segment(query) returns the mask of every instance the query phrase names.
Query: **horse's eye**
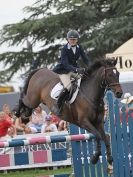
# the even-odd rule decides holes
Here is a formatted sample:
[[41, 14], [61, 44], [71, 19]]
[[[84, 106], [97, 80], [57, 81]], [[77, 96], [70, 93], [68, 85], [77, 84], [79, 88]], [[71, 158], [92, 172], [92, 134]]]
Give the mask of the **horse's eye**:
[[113, 69], [113, 73], [116, 74], [116, 69]]

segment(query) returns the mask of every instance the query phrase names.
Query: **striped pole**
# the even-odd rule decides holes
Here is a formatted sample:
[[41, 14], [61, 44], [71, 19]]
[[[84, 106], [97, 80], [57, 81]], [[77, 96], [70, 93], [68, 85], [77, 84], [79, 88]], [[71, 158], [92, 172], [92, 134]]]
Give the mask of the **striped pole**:
[[60, 136], [55, 135], [57, 136], [53, 136], [37, 137], [33, 138], [19, 139], [15, 139], [4, 141], [0, 141], [0, 148], [12, 147], [21, 146], [29, 145], [42, 144], [52, 143], [61, 142], [65, 142], [78, 141], [82, 141], [89, 140], [95, 137], [93, 136], [95, 135], [89, 134], [80, 134], [78, 135], [68, 135], [64, 136], [58, 135]]

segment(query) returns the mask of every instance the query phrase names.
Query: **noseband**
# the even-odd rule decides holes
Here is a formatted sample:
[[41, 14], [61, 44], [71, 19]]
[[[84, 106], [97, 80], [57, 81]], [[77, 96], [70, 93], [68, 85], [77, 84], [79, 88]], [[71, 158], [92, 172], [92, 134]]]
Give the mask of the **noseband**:
[[103, 88], [106, 88], [107, 90], [111, 89], [112, 86], [120, 85], [118, 82], [114, 83], [109, 83], [107, 79], [107, 71], [113, 69], [117, 71], [118, 72], [115, 67], [110, 67], [106, 68], [105, 66], [104, 71], [104, 79], [101, 84], [102, 89]]

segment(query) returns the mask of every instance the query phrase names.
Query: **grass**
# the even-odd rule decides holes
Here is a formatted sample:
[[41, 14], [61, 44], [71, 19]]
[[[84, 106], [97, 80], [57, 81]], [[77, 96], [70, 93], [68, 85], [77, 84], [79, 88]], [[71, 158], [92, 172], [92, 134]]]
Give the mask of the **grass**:
[[72, 172], [72, 171], [71, 167], [65, 167], [63, 168], [57, 169], [57, 170], [41, 169], [34, 169], [30, 170], [32, 169], [26, 170], [16, 171], [12, 171], [5, 173], [0, 173], [0, 177], [37, 177], [41, 176], [40, 177], [45, 175], [49, 175], [62, 174], [71, 174]]

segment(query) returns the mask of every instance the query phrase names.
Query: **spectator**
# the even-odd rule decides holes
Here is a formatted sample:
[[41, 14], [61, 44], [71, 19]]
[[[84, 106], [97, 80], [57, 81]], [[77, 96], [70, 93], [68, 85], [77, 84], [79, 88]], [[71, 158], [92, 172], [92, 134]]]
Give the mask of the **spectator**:
[[15, 122], [15, 126], [16, 128], [17, 134], [23, 134], [28, 132], [25, 132], [26, 126], [29, 122], [30, 120], [29, 116], [28, 118], [26, 117], [25, 119], [24, 115], [20, 116], [22, 117], [16, 118]]
[[0, 137], [3, 137], [7, 135], [12, 136], [16, 134], [15, 126], [13, 124], [9, 116], [4, 112], [0, 112]]
[[[3, 112], [8, 116], [9, 116], [9, 117], [13, 123], [14, 125], [15, 123], [15, 116], [13, 112], [11, 110], [9, 105], [8, 104], [4, 104], [2, 108]], [[14, 130], [11, 126], [8, 130], [8, 135], [12, 137], [13, 136], [16, 134], [16, 128], [14, 133]]]
[[58, 131], [67, 131], [68, 125], [67, 126], [68, 123], [66, 121], [62, 120], [59, 122]]
[[130, 93], [125, 93], [124, 95], [124, 99], [120, 101], [123, 103], [123, 104], [128, 106], [129, 107], [133, 107], [133, 95], [132, 97]]
[[51, 115], [47, 115], [45, 121], [45, 122], [42, 127], [41, 132], [41, 133], [52, 132], [57, 132], [58, 131], [56, 126], [52, 121], [52, 116]]
[[10, 116], [11, 113], [10, 108], [8, 104], [4, 104], [2, 108], [3, 112], [4, 112]]
[[11, 118], [14, 118], [14, 114], [11, 112], [10, 107], [8, 104], [4, 104], [2, 110], [4, 112]]
[[[123, 104], [126, 108], [126, 120], [128, 123], [128, 114], [130, 110], [131, 112], [131, 116], [133, 119], [133, 95], [132, 97], [130, 93], [125, 93], [124, 95], [124, 99], [120, 101], [122, 102], [120, 103], [124, 103]], [[122, 122], [122, 116], [120, 112], [121, 120]]]
[[52, 121], [56, 126], [58, 128], [60, 120], [60, 118], [54, 114], [51, 114], [52, 118]]
[[27, 125], [27, 127], [25, 129], [26, 133], [41, 133], [41, 129], [44, 122], [45, 122], [45, 118], [47, 114], [42, 108], [40, 105], [36, 108], [35, 109], [31, 116], [30, 121]]

